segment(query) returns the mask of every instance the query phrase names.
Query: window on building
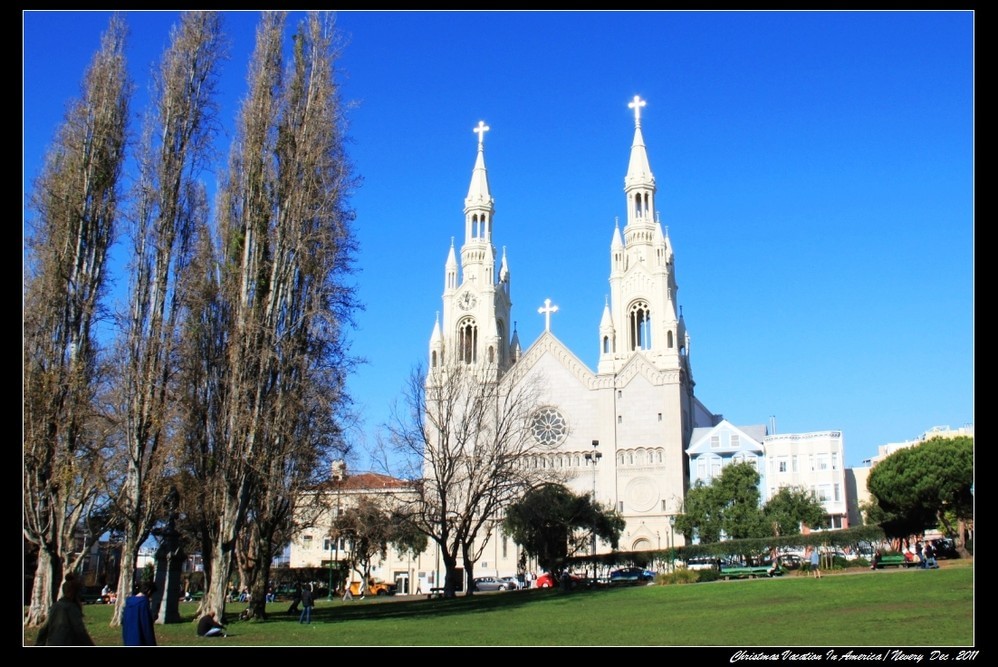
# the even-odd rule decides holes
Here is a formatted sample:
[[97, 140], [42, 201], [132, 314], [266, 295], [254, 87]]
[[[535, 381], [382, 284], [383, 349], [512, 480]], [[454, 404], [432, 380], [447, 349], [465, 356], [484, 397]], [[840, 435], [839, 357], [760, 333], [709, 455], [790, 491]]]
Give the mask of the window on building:
[[720, 448], [720, 435], [712, 435], [710, 441], [710, 448]]
[[829, 466], [828, 454], [819, 454], [817, 457], [817, 466], [818, 470], [827, 470]]
[[333, 551], [335, 547], [335, 539], [326, 536], [323, 540], [323, 551]]
[[477, 325], [473, 319], [469, 318], [462, 321], [459, 326], [459, 343], [460, 347], [459, 352], [461, 361], [469, 364], [477, 362]]
[[630, 350], [646, 350], [651, 349], [651, 319], [650, 310], [646, 302], [640, 301], [632, 305], [629, 314], [629, 324]]
[[788, 471], [787, 466], [788, 462], [786, 457], [780, 457], [777, 461], [777, 471], [781, 473], [785, 473]]
[[674, 346], [674, 338], [673, 333], [671, 330], [667, 332], [667, 347], [671, 350]]
[[701, 479], [705, 478], [707, 473], [706, 462], [700, 458], [697, 463], [697, 477]]
[[735, 434], [731, 434], [730, 439], [730, 443], [732, 448], [738, 448], [740, 445], [740, 440], [739, 435]]
[[794, 473], [798, 472], [798, 456], [793, 454], [792, 459], [792, 470]]
[[831, 466], [833, 470], [837, 470], [839, 466], [838, 465], [838, 453], [834, 451], [831, 455]]
[[840, 502], [840, 485], [836, 483], [833, 486], [833, 498], [835, 502]]

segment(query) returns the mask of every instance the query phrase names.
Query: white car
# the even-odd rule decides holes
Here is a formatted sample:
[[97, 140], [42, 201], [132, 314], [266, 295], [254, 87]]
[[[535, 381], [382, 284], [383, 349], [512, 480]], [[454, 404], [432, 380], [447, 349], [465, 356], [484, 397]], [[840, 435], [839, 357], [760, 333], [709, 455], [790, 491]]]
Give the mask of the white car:
[[499, 581], [506, 582], [508, 586], [507, 590], [519, 590], [525, 588], [526, 584], [521, 582], [517, 577], [513, 576], [507, 576], [503, 577], [499, 577]]
[[692, 570], [701, 570], [718, 569], [718, 561], [716, 558], [702, 557], [695, 557], [688, 560], [686, 564], [687, 569]]

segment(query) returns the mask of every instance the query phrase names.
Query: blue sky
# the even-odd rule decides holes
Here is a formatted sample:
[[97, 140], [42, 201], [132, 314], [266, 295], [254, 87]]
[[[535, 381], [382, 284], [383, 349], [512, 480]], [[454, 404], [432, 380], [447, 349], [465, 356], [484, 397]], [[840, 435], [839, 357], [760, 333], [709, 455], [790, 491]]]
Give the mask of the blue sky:
[[[339, 62], [343, 99], [351, 104], [348, 151], [362, 183], [352, 198], [360, 247], [356, 285], [366, 309], [358, 314], [351, 351], [367, 360], [349, 382], [362, 421], [355, 435], [358, 468], [413, 365], [424, 360], [443, 287], [444, 265], [452, 236], [461, 245], [464, 205], [478, 141], [472, 129], [484, 119], [486, 160], [496, 211], [493, 241], [507, 255], [512, 277], [513, 315], [524, 348], [538, 338], [545, 324], [537, 309], [549, 297], [558, 307], [551, 330], [594, 370], [598, 356], [598, 326], [608, 288], [609, 247], [616, 217], [625, 218], [623, 183], [634, 125], [628, 103], [636, 94], [647, 100], [641, 125], [658, 187], [657, 206], [673, 243], [680, 301], [692, 340], [690, 352], [697, 397], [737, 425], [776, 423], [779, 433], [842, 429], [848, 466], [861, 465], [881, 444], [909, 439], [936, 425], [960, 426], [974, 422], [974, 14], [970, 12], [345, 12], [336, 17], [345, 42]], [[109, 16], [102, 12], [26, 12], [24, 16], [24, 185], [26, 193], [69, 100], [74, 97]], [[225, 18], [231, 56], [222, 73], [220, 157], [228, 150], [259, 14], [228, 12]], [[166, 43], [174, 12], [129, 12], [129, 63], [137, 89], [132, 114], [144, 111], [149, 72]]]

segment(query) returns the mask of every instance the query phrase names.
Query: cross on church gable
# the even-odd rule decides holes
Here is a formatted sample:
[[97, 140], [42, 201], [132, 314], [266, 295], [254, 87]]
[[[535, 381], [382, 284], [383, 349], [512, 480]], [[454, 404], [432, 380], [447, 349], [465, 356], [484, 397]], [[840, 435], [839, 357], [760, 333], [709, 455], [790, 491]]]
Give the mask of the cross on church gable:
[[538, 308], [538, 313], [545, 315], [545, 331], [550, 331], [550, 315], [554, 312], [558, 312], [558, 306], [551, 304], [551, 299], [546, 297], [543, 307]]

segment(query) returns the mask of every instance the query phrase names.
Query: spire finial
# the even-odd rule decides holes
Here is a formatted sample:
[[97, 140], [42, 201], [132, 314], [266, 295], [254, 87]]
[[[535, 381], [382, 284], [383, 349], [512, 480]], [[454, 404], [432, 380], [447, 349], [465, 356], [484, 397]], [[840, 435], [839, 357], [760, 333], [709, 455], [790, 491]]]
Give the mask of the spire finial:
[[472, 130], [474, 133], [478, 134], [478, 146], [480, 151], [483, 150], [483, 143], [484, 133], [490, 130], [490, 127], [485, 124], [485, 122], [480, 120], [478, 126]]
[[619, 216], [615, 216], [615, 228], [619, 228]]
[[636, 127], [640, 127], [641, 124], [640, 119], [640, 109], [646, 105], [646, 101], [640, 99], [639, 95], [635, 95], [632, 102], [628, 104], [629, 108], [634, 109], [635, 117], [635, 121]]

